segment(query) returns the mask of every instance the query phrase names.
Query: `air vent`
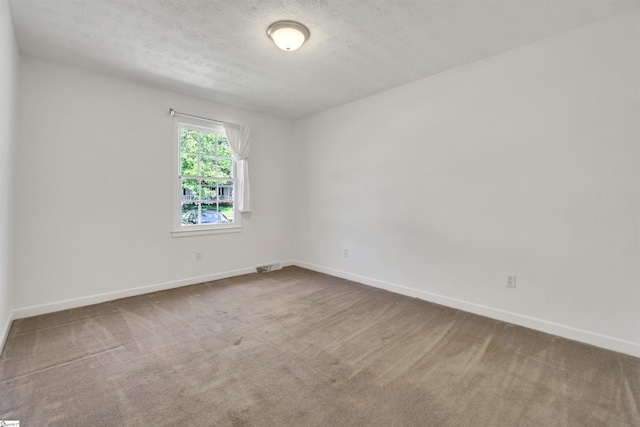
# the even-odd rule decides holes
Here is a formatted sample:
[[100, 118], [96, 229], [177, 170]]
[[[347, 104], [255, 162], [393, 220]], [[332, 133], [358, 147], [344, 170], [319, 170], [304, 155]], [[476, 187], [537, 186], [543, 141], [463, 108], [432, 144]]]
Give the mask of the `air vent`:
[[256, 268], [257, 273], [261, 273], [273, 271], [282, 269], [281, 263], [280, 262], [276, 262], [268, 264], [264, 265], [258, 266]]

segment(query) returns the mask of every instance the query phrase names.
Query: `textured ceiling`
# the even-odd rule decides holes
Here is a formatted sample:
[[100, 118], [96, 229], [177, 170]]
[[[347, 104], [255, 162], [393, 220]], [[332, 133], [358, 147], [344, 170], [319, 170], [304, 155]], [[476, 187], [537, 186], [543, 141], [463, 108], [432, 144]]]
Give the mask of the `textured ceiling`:
[[[293, 119], [302, 117], [527, 44], [640, 7], [640, 0], [426, 0], [420, 1], [310, 0], [9, 0], [20, 51], [26, 54], [66, 63], [164, 87], [213, 100]], [[299, 20], [311, 30], [310, 40], [297, 52], [283, 52], [275, 47], [265, 33], [270, 23], [283, 19]]]

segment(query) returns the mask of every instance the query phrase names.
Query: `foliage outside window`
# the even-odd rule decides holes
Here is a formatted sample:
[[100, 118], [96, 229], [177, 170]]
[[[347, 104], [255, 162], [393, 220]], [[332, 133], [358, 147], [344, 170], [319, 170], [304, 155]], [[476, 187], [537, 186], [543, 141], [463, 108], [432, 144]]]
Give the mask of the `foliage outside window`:
[[180, 163], [179, 179], [180, 183], [180, 222], [181, 228], [222, 228], [234, 226], [238, 217], [234, 202], [234, 164], [230, 147], [223, 128], [203, 127], [180, 123], [178, 128]]

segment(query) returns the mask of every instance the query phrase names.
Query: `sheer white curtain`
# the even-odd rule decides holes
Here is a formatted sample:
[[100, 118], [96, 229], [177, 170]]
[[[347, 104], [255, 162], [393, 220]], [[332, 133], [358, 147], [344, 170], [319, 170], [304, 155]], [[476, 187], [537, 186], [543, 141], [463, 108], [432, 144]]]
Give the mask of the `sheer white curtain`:
[[228, 140], [233, 154], [233, 158], [236, 162], [237, 171], [236, 172], [236, 182], [235, 197], [238, 208], [240, 212], [251, 212], [251, 207], [250, 187], [248, 165], [248, 158], [250, 150], [250, 143], [249, 139], [251, 130], [249, 126], [230, 123], [223, 123]]

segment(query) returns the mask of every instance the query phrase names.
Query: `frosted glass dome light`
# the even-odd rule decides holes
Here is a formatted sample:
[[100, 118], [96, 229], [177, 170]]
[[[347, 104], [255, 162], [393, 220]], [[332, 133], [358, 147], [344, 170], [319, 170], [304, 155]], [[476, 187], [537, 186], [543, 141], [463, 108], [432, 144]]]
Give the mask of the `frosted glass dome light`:
[[279, 48], [285, 51], [294, 51], [300, 47], [310, 36], [309, 30], [302, 24], [292, 21], [279, 21], [272, 24], [268, 29], [267, 34]]

